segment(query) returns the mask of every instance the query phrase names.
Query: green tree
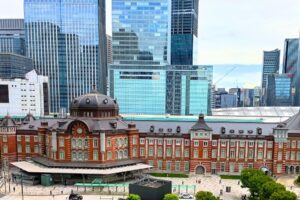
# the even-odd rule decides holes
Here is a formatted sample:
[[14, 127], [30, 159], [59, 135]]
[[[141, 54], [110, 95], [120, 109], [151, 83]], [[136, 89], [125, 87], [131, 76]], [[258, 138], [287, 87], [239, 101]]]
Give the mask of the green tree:
[[163, 200], [179, 200], [179, 199], [178, 195], [174, 194], [165, 194], [165, 195]]
[[284, 191], [280, 190], [282, 191], [275, 192], [270, 196], [269, 200], [297, 200], [297, 197], [295, 193], [288, 191]]
[[297, 183], [300, 183], [300, 176], [298, 176], [296, 180]]
[[285, 187], [282, 185], [273, 181], [267, 181], [269, 182], [265, 182], [262, 186], [259, 193], [260, 193], [260, 199], [263, 200], [269, 200], [270, 196], [275, 192], [281, 191], [285, 191]]
[[268, 176], [264, 174], [257, 174], [253, 175], [253, 176], [249, 178], [248, 182], [248, 186], [251, 194], [251, 196], [259, 196], [260, 190], [263, 184], [267, 182], [273, 181], [273, 179]]
[[241, 173], [241, 179], [242, 185], [249, 188], [249, 179], [254, 176], [257, 175], [261, 175], [261, 176], [265, 175], [261, 170], [253, 169], [243, 169]]
[[125, 199], [128, 200], [141, 200], [141, 197], [139, 195], [135, 194], [129, 194], [127, 198]]
[[200, 191], [196, 193], [195, 199], [198, 200], [219, 200], [219, 197], [215, 197], [211, 192], [204, 191]]

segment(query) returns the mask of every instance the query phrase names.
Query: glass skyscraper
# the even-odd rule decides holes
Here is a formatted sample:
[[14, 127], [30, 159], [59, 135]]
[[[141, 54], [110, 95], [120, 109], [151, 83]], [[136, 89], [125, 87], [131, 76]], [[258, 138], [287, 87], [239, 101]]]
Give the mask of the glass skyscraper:
[[269, 76], [268, 74], [267, 88], [266, 106], [291, 106], [291, 96], [291, 74], [271, 74]]
[[198, 50], [198, 8], [199, 0], [172, 0], [172, 6], [171, 29], [171, 65], [190, 65], [197, 64]]
[[296, 106], [300, 106], [300, 47], [299, 42], [300, 44], [300, 39], [298, 38], [295, 38], [291, 39], [287, 39], [285, 40], [283, 57], [283, 69], [282, 73], [285, 73], [290, 74], [291, 78], [292, 96], [292, 105]]
[[151, 68], [151, 65], [161, 65], [169, 63], [170, 52], [169, 37], [168, 37], [170, 30], [170, 0], [146, 0], [142, 1], [138, 0], [112, 0], [112, 35], [113, 57], [113, 64], [130, 65], [134, 64], [143, 65], [147, 65]]
[[110, 95], [117, 100], [121, 108], [120, 112], [128, 114], [155, 114], [198, 115], [199, 113], [210, 114], [210, 100], [212, 73], [212, 66], [191, 66], [195, 63], [197, 51], [197, 35], [198, 13], [198, 0], [112, 0], [112, 34], [113, 64], [109, 66]]
[[277, 75], [279, 71], [280, 57], [280, 50], [278, 49], [274, 49], [276, 50], [268, 51], [264, 51], [263, 54], [263, 60], [262, 79], [262, 85], [263, 97], [262, 101], [264, 105], [265, 103], [265, 98], [267, 87], [267, 83], [268, 75], [271, 74], [277, 73]]
[[24, 29], [24, 20], [22, 19], [0, 19], [0, 52], [3, 53], [10, 53], [22, 55], [24, 56], [25, 54], [25, 50]]
[[51, 112], [59, 112], [60, 108], [68, 109], [70, 103], [73, 98], [88, 92], [91, 90], [94, 84], [101, 93], [106, 93], [106, 79], [107, 75], [106, 62], [106, 45], [105, 22], [105, 0], [24, 0], [25, 18], [25, 27], [27, 56], [33, 59], [35, 69], [43, 75], [49, 76], [50, 94], [50, 106]]

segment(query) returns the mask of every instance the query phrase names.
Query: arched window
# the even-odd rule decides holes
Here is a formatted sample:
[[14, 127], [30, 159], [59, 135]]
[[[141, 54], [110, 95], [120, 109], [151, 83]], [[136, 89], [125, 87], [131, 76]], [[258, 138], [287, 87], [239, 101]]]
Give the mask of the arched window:
[[72, 142], [72, 147], [75, 148], [76, 146], [76, 141], [73, 137]]
[[128, 151], [126, 150], [124, 150], [124, 158], [127, 158], [128, 156]]
[[78, 141], [78, 147], [81, 148], [82, 146], [82, 140], [80, 138]]

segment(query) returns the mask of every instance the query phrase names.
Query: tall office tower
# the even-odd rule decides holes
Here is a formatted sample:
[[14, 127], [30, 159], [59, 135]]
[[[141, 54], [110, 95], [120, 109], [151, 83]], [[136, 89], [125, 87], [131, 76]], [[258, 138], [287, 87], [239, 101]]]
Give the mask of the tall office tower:
[[28, 58], [24, 56], [12, 53], [0, 53], [0, 78], [4, 79], [23, 78], [25, 77], [26, 73], [32, 70], [33, 68], [33, 66], [32, 59]]
[[278, 49], [274, 49], [276, 50], [268, 51], [264, 51], [263, 54], [263, 61], [262, 80], [262, 85], [263, 99], [262, 99], [265, 105], [265, 97], [266, 93], [267, 79], [269, 74], [277, 73], [277, 75], [279, 71], [280, 55], [280, 50]]
[[300, 92], [300, 82], [299, 77], [300, 79], [300, 47], [299, 42], [300, 42], [298, 38], [294, 38], [292, 39], [286, 39], [285, 42], [284, 46], [283, 63], [283, 68], [282, 73], [287, 73], [291, 75], [292, 98], [292, 105], [296, 106], [300, 106], [300, 98], [298, 97]]
[[0, 52], [5, 53], [12, 53], [16, 54], [25, 55], [25, 50], [24, 29], [24, 20], [22, 19], [0, 19]]
[[166, 113], [174, 115], [197, 115], [200, 113], [207, 115], [211, 115], [211, 93], [213, 70], [213, 66], [189, 65], [172, 65], [167, 67], [166, 76]]
[[266, 106], [291, 106], [292, 102], [291, 91], [291, 78], [292, 78], [291, 74], [271, 74], [269, 75], [268, 76], [267, 87], [266, 102]]
[[171, 65], [189, 65], [198, 64], [197, 61], [198, 44], [197, 46], [198, 38], [198, 8], [199, 0], [172, 0], [172, 5], [171, 28]]
[[112, 64], [112, 37], [110, 35], [106, 35], [106, 39], [107, 51], [107, 64]]
[[27, 56], [33, 59], [35, 69], [41, 74], [49, 76], [50, 92], [50, 104], [51, 112], [59, 112], [61, 108], [68, 109], [70, 103], [73, 98], [88, 92], [92, 89], [95, 83], [98, 91], [102, 93], [106, 93], [107, 82], [106, 81], [107, 74], [106, 51], [105, 11], [105, 0], [24, 0], [25, 18], [25, 25]]

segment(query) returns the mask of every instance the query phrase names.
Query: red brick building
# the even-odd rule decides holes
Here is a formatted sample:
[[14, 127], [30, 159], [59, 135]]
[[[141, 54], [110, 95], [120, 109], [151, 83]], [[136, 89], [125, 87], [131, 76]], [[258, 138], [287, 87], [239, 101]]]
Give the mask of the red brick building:
[[[152, 166], [155, 171], [207, 174], [239, 173], [243, 168], [256, 168], [276, 174], [291, 173], [300, 173], [300, 112], [285, 122], [278, 124], [234, 122], [216, 122], [206, 123], [202, 114], [196, 123], [150, 121], [124, 121], [119, 114], [119, 107], [115, 100], [94, 91], [74, 99], [71, 105], [69, 117], [61, 119], [34, 119], [32, 115], [27, 116], [22, 125], [18, 125], [8, 116], [2, 120], [0, 130], [1, 160], [7, 162], [13, 162], [12, 164], [30, 173], [32, 169], [27, 169], [23, 162], [14, 161], [24, 161], [28, 158], [50, 170], [54, 168], [59, 174], [59, 169], [68, 168], [72, 169], [99, 169], [104, 175], [107, 171], [116, 169], [116, 173], [134, 170], [147, 169], [147, 165], [138, 165], [142, 163], [147, 163]], [[39, 173], [48, 173], [46, 170]], [[124, 169], [131, 166], [130, 170]], [[72, 171], [77, 174], [77, 170]]]

